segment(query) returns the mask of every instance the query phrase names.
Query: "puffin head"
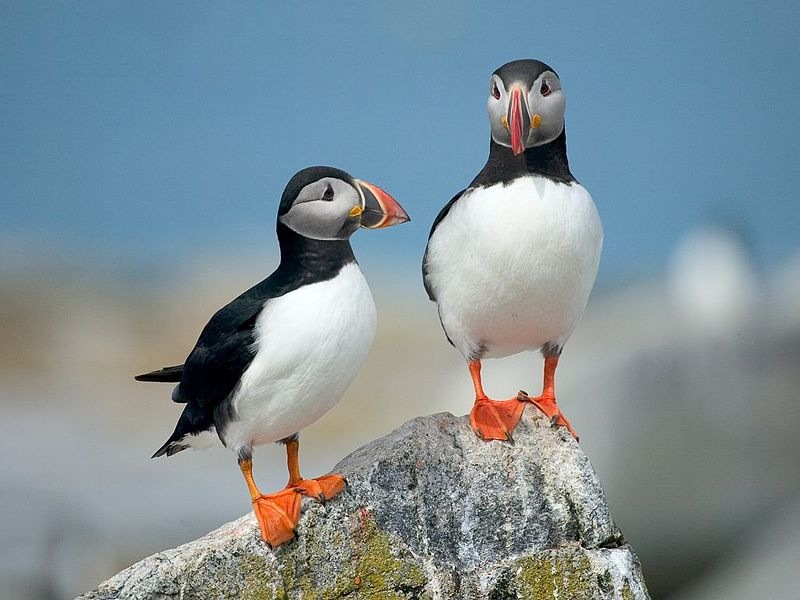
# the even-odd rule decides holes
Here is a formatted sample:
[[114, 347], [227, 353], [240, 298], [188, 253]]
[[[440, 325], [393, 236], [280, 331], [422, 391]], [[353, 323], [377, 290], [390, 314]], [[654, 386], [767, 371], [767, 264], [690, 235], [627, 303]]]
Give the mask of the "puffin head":
[[525, 59], [510, 62], [498, 68], [492, 75], [489, 82], [489, 95], [487, 105], [492, 137], [496, 143], [511, 148], [515, 156], [529, 148], [542, 145], [552, 141], [558, 137], [564, 129], [565, 99], [560, 80], [554, 70], [546, 64], [537, 60]]
[[359, 228], [377, 229], [409, 221], [409, 217], [397, 201], [376, 185], [354, 178], [344, 171], [331, 167], [317, 166], [304, 169], [295, 174], [288, 183], [283, 193], [278, 212], [278, 221], [302, 236], [319, 240], [346, 240]]

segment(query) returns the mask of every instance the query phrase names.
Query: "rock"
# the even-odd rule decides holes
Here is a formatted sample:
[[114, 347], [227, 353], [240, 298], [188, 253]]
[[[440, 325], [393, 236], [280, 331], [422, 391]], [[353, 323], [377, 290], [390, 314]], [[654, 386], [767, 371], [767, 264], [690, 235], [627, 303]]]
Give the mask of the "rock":
[[86, 600], [135, 599], [361, 599], [417, 598], [422, 599], [649, 599], [636, 556], [612, 521], [602, 489], [586, 455], [564, 429], [555, 429], [530, 406], [514, 434], [514, 443], [480, 441], [469, 428], [468, 419], [444, 413], [413, 419], [382, 439], [375, 440], [342, 460], [335, 470], [347, 476], [349, 486], [341, 495], [324, 505], [305, 499], [297, 540], [272, 551], [261, 542], [251, 513], [193, 542], [150, 556], [115, 576], [81, 598]]

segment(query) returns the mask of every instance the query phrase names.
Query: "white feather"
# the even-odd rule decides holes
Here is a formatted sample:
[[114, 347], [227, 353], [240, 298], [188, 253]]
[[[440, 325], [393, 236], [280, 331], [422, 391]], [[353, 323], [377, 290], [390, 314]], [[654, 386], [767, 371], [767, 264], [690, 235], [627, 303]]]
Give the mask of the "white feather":
[[426, 264], [444, 328], [448, 336], [465, 357], [474, 356], [484, 349], [484, 357], [500, 357], [539, 348], [548, 343], [562, 346], [577, 325], [582, 315], [596, 276], [602, 245], [602, 226], [591, 196], [578, 183], [562, 184], [539, 176], [526, 176], [507, 184], [468, 190], [453, 206], [430, 238]]
[[256, 445], [275, 442], [294, 434], [316, 421], [337, 403], [358, 372], [372, 343], [376, 327], [375, 307], [365, 278], [356, 264], [348, 264], [334, 279], [304, 286], [283, 296], [268, 301], [256, 322], [254, 348], [256, 353], [233, 395], [232, 402], [236, 415], [224, 432], [227, 446], [235, 452]]

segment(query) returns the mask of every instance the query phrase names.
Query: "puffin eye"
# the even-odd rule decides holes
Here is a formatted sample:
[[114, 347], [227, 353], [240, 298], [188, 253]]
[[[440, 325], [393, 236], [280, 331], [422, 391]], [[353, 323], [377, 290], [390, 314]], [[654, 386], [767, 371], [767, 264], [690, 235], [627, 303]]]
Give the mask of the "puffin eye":
[[501, 95], [500, 91], [496, 83], [493, 83], [492, 92], [492, 96], [496, 99], [500, 99]]
[[550, 95], [551, 91], [551, 89], [548, 85], [546, 81], [543, 81], [540, 90], [541, 95], [544, 97]]
[[329, 184], [328, 184], [322, 196], [322, 200], [329, 201], [333, 200], [334, 194], [333, 187]]

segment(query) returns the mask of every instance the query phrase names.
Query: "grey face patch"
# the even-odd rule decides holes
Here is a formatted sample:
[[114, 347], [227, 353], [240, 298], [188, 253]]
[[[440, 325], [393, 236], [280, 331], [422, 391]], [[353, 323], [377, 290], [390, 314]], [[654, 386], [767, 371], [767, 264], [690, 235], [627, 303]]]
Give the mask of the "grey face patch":
[[[549, 143], [558, 137], [564, 129], [564, 121], [566, 100], [559, 77], [552, 71], [548, 70], [540, 74], [530, 87], [522, 79], [506, 82], [496, 73], [490, 78], [490, 90], [487, 106], [492, 138], [497, 143], [511, 148], [511, 136], [508, 124], [509, 105], [511, 100], [511, 92], [516, 86], [521, 89], [525, 99], [523, 111], [527, 111], [526, 119], [527, 129], [525, 141], [525, 149]], [[500, 98], [495, 98], [495, 91], [499, 92]], [[542, 93], [544, 84], [546, 92]]]
[[289, 210], [279, 217], [280, 221], [294, 231], [306, 237], [321, 240], [347, 239], [359, 226], [359, 218], [351, 216], [351, 210], [362, 203], [361, 195], [350, 183], [337, 178], [326, 177], [307, 185], [301, 189]]
[[566, 98], [559, 79], [552, 71], [546, 71], [536, 79], [528, 95], [528, 109], [533, 120], [536, 114], [540, 119], [538, 127], [531, 127], [527, 147], [539, 146], [555, 139], [560, 135], [564, 128]]
[[490, 87], [489, 96], [487, 102], [487, 107], [491, 130], [492, 137], [494, 141], [504, 146], [511, 147], [511, 137], [506, 122], [510, 100], [510, 94], [506, 89], [505, 84], [501, 78], [497, 75], [493, 74], [489, 82]]

